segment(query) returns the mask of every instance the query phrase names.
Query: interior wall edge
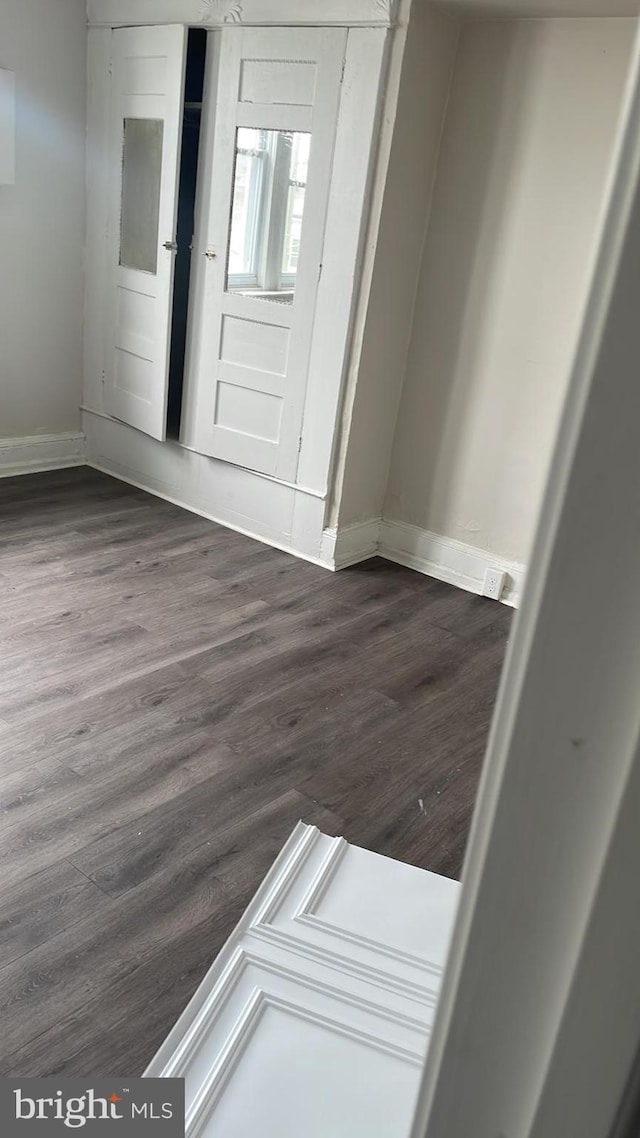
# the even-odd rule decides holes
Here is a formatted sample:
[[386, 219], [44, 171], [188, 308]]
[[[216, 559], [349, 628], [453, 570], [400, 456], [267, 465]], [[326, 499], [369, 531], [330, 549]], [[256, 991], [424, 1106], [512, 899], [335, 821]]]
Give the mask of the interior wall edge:
[[397, 18], [388, 44], [386, 70], [380, 108], [380, 130], [371, 175], [368, 214], [360, 260], [360, 277], [354, 303], [349, 348], [346, 357], [339, 409], [334, 435], [330, 473], [330, 490], [327, 506], [327, 523], [330, 528], [337, 527], [344, 485], [350, 424], [353, 414], [360, 363], [375, 267], [376, 255], [401, 87], [402, 72], [413, 0], [399, 0]]
[[[413, 318], [435, 184], [459, 42], [460, 22], [454, 15], [433, 7], [414, 5], [410, 11], [409, 33], [400, 59], [390, 65], [389, 98], [394, 84], [393, 133], [384, 171], [379, 167], [381, 201], [376, 216], [376, 229], [368, 278], [364, 275], [337, 433], [328, 524], [339, 527], [366, 514], [382, 513], [391, 464], [396, 420], [400, 406], [412, 336]], [[405, 170], [412, 170], [412, 179], [406, 180]]]
[[395, 394], [395, 406], [390, 417], [389, 447], [386, 457], [386, 466], [381, 503], [382, 512], [390, 479], [393, 456], [393, 447], [397, 422], [400, 411], [404, 385], [406, 380], [415, 319], [417, 310], [419, 283], [428, 242], [441, 149], [446, 128], [450, 102], [454, 83], [463, 22], [458, 13], [442, 8], [436, 8], [437, 15], [454, 26], [455, 43], [451, 55], [449, 73], [443, 102], [437, 141], [434, 152], [432, 174], [428, 189], [427, 204], [424, 219], [424, 224], [420, 237], [420, 249], [403, 354], [401, 361], [399, 382]]
[[0, 438], [0, 478], [84, 465], [86, 464], [86, 439], [83, 431], [70, 431], [54, 434], [9, 438]]

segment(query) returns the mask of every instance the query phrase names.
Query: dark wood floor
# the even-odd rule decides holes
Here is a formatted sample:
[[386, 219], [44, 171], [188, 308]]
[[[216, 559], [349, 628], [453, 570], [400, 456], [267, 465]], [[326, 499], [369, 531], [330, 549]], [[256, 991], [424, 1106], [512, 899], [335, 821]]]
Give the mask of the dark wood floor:
[[507, 609], [378, 559], [334, 575], [215, 525], [96, 472], [84, 469], [0, 481], [0, 1073], [6, 1075], [136, 1075], [141, 1073], [216, 955], [298, 818], [378, 852], [453, 876], [459, 872], [511, 615]]

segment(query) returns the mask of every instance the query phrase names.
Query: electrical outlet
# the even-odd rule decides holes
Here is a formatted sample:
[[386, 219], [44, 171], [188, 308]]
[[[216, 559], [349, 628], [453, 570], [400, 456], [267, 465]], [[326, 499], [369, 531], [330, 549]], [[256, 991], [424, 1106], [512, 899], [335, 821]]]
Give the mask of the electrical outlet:
[[506, 572], [492, 568], [487, 568], [485, 572], [483, 591], [483, 595], [498, 600], [501, 598], [506, 582]]

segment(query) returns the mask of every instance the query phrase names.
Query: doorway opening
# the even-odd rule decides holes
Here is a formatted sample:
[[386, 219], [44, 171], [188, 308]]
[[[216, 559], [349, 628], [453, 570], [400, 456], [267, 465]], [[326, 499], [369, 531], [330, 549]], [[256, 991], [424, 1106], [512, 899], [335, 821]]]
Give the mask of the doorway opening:
[[203, 29], [190, 29], [188, 35], [184, 101], [176, 235], [177, 247], [174, 276], [167, 414], [167, 438], [179, 439], [184, 374], [192, 248], [194, 232], [196, 191], [207, 40], [207, 32]]

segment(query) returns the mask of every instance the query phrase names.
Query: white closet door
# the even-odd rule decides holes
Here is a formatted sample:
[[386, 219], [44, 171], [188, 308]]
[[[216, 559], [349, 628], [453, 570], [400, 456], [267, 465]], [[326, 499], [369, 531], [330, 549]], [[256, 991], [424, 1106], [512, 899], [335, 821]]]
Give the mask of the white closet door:
[[295, 480], [315, 304], [321, 261], [346, 35], [344, 29], [230, 29], [222, 31], [218, 79], [209, 94], [209, 115], [215, 115], [214, 137], [198, 242], [205, 278], [196, 331], [196, 449], [203, 453], [287, 480]]
[[109, 343], [105, 381], [105, 405], [110, 414], [158, 439], [165, 439], [175, 238], [187, 28], [178, 25], [114, 30], [113, 35], [112, 76], [112, 138], [110, 158], [112, 230], [110, 234], [111, 276], [109, 315]]
[[299, 823], [232, 935], [147, 1070], [146, 1076], [185, 1078], [186, 1138], [408, 1138], [458, 899], [459, 883], [369, 852]]

